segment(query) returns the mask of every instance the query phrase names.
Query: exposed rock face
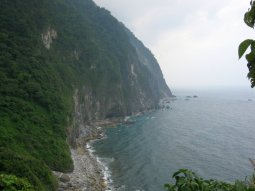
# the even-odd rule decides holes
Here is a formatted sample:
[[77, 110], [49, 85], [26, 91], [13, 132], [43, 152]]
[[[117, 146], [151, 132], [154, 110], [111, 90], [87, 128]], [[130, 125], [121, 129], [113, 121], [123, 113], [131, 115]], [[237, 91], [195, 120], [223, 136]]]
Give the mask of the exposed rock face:
[[46, 31], [45, 33], [41, 34], [41, 37], [44, 45], [46, 49], [50, 49], [51, 45], [53, 41], [53, 40], [57, 38], [57, 33], [53, 28], [49, 27]]
[[[165, 81], [158, 63], [150, 51], [121, 23], [111, 16], [109, 12], [102, 8], [97, 7], [91, 0], [79, 0], [73, 1], [65, 0], [64, 3], [56, 3], [49, 14], [54, 14], [62, 5], [67, 10], [69, 14], [65, 14], [60, 12], [58, 17], [53, 17], [51, 20], [58, 24], [48, 24], [48, 29], [42, 35], [43, 45], [49, 50], [49, 55], [54, 54], [57, 62], [63, 62], [61, 67], [65, 68], [69, 67], [69, 70], [79, 82], [71, 82], [76, 84], [74, 89], [78, 89], [77, 98], [80, 104], [80, 109], [83, 114], [84, 121], [89, 121], [101, 119], [131, 115], [138, 112], [157, 108], [160, 99], [173, 96]], [[71, 83], [64, 73], [60, 75], [67, 79], [65, 83]], [[51, 46], [55, 38], [54, 51]]]
[[[104, 191], [107, 187], [107, 183], [103, 175], [103, 166], [99, 163], [94, 155], [90, 153], [86, 147], [87, 143], [92, 140], [97, 139], [102, 137], [102, 130], [97, 126], [107, 124], [108, 121], [102, 121], [90, 123], [89, 119], [91, 118], [93, 113], [87, 114], [88, 110], [86, 110], [91, 107], [88, 103], [88, 108], [86, 102], [90, 103], [92, 99], [91, 96], [88, 95], [84, 97], [80, 95], [79, 89], [76, 89], [73, 98], [74, 102], [73, 124], [69, 130], [69, 134], [68, 138], [71, 145], [72, 146], [71, 153], [74, 165], [74, 169], [73, 172], [64, 174], [58, 172], [54, 172], [57, 176], [59, 180], [59, 191], [69, 191], [73, 190], [82, 191]], [[82, 98], [86, 99], [81, 102]]]
[[[172, 96], [172, 94], [164, 79], [160, 68], [156, 60], [150, 51], [127, 29], [124, 26], [120, 25], [124, 33], [127, 37], [131, 53], [129, 53], [127, 59], [121, 63], [116, 63], [119, 70], [119, 77], [113, 83], [109, 83], [99, 76], [99, 87], [92, 87], [89, 85], [84, 85], [80, 87], [76, 94], [76, 99], [79, 103], [80, 112], [83, 116], [83, 121], [94, 121], [94, 120], [131, 115], [139, 112], [157, 108], [160, 100]], [[97, 76], [100, 71], [100, 65], [94, 65], [94, 64], [89, 67]], [[104, 72], [108, 75], [113, 75], [110, 73]]]
[[[149, 71], [150, 78], [147, 79], [149, 82], [150, 89], [154, 91], [150, 92], [155, 95], [152, 95], [153, 99], [157, 100], [159, 104], [159, 100], [164, 98], [171, 97], [173, 96], [169, 88], [166, 83], [159, 65], [157, 61], [149, 49], [144, 46], [142, 42], [137, 39], [127, 28], [126, 31], [129, 37], [130, 41], [130, 42], [135, 49], [139, 60], [139, 63], [145, 65], [147, 70]], [[144, 68], [143, 71], [144, 73]]]

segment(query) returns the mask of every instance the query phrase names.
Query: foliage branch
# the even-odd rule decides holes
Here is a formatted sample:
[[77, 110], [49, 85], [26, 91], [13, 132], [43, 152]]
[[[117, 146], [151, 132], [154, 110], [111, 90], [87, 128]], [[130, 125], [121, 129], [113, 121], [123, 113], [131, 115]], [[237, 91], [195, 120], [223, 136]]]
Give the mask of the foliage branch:
[[187, 169], [180, 169], [180, 170], [174, 173], [172, 177], [176, 180], [174, 184], [168, 183], [170, 184], [165, 184], [165, 189], [168, 191], [255, 191], [254, 182], [254, 177], [253, 177], [248, 181], [240, 181], [238, 180], [233, 184], [228, 183], [211, 179], [209, 180], [204, 179], [198, 176], [193, 172]]
[[[250, 52], [245, 55], [245, 57], [248, 63], [247, 64], [248, 69], [249, 71], [247, 75], [247, 76], [251, 83], [251, 85], [252, 89], [255, 85], [255, 41], [252, 39], [247, 39], [240, 43], [238, 50], [239, 59], [243, 56], [247, 49], [250, 48]], [[255, 20], [255, 2], [252, 0], [250, 2], [250, 7], [246, 13], [244, 15], [244, 21], [248, 27], [254, 28]]]

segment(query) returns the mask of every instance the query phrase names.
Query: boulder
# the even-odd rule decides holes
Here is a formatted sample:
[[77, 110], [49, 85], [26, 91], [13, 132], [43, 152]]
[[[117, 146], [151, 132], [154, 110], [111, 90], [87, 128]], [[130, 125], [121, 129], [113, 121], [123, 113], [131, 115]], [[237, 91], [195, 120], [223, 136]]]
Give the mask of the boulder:
[[65, 183], [70, 181], [70, 177], [68, 175], [64, 174], [62, 174], [59, 179], [60, 181]]

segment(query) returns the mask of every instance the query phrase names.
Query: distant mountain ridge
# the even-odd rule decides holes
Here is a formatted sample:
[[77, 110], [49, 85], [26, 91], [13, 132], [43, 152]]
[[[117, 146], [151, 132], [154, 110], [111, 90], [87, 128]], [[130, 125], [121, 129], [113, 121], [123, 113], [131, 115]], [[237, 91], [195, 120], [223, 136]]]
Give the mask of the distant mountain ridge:
[[47, 0], [39, 1], [25, 0], [21, 1], [17, 0], [8, 1], [2, 0], [0, 6], [0, 153], [0, 173], [14, 174], [20, 177], [26, 177], [39, 190], [53, 190], [57, 189], [57, 183], [50, 170], [65, 171], [71, 171], [73, 166], [68, 145], [66, 141], [68, 134], [72, 133], [77, 128], [74, 124], [74, 101], [79, 105], [79, 111], [84, 123], [95, 120], [130, 115], [143, 111], [157, 108], [160, 99], [173, 96], [165, 81], [157, 61], [148, 49], [121, 23], [111, 16], [110, 12], [97, 6], [90, 0]]

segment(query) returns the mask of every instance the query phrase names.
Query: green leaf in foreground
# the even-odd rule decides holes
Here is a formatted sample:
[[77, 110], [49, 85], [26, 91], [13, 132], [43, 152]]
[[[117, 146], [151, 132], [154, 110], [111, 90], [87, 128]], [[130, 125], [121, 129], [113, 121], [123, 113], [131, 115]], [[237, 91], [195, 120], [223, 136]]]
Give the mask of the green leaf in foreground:
[[255, 42], [251, 39], [247, 39], [243, 41], [239, 46], [238, 50], [239, 60], [241, 58], [246, 51], [249, 46], [253, 44], [251, 43], [253, 43]]
[[248, 10], [245, 14], [244, 17], [244, 21], [247, 25], [248, 26], [252, 28], [254, 28], [255, 20], [255, 4], [253, 0], [250, 1], [251, 8], [249, 9]]
[[253, 62], [253, 61], [255, 58], [255, 52], [250, 52], [249, 54], [245, 54], [247, 55], [245, 56], [247, 61], [249, 62]]

